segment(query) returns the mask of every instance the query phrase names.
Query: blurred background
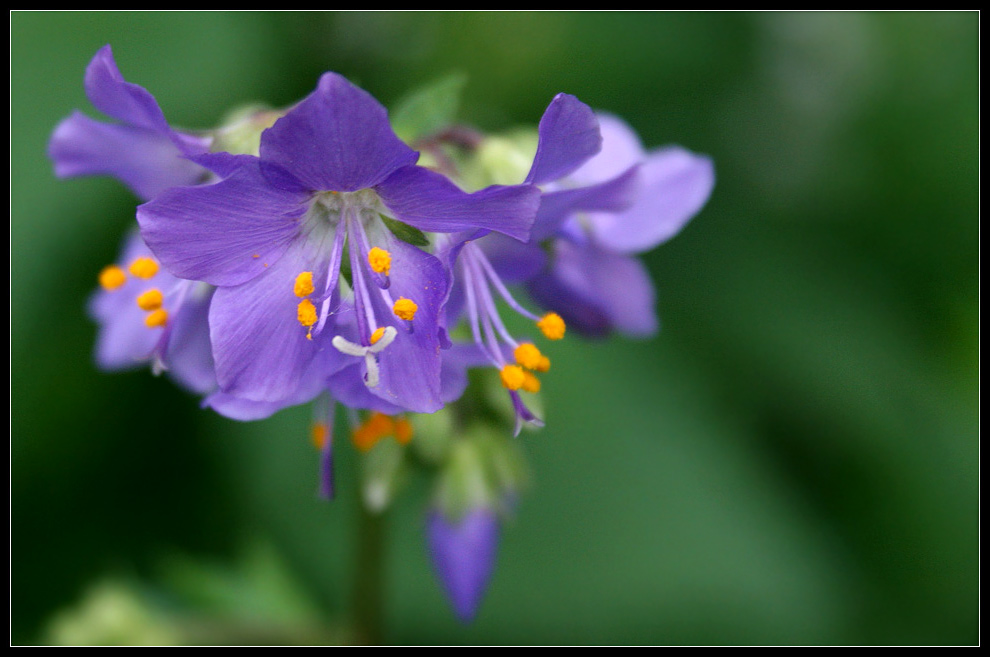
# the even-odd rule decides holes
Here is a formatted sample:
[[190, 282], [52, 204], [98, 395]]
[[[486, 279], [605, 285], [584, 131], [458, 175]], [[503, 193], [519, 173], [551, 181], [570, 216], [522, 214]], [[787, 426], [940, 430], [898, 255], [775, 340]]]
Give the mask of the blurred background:
[[114, 179], [55, 180], [44, 151], [51, 129], [75, 108], [97, 117], [83, 93], [83, 71], [96, 49], [110, 42], [123, 76], [153, 92], [173, 126], [213, 127], [231, 108], [258, 100], [282, 106], [309, 94], [322, 71], [337, 70], [389, 105], [415, 87], [454, 72], [468, 75], [461, 118], [487, 131], [535, 123], [554, 94], [565, 91], [628, 120], [649, 148], [674, 143], [713, 156], [718, 180], [709, 204], [679, 236], [645, 257], [658, 288], [662, 331], [654, 341], [568, 339], [554, 347], [554, 370], [544, 380], [547, 428], [522, 436], [535, 483], [504, 530], [495, 577], [475, 623], [458, 624], [432, 575], [422, 532], [429, 485], [415, 478], [388, 519], [385, 641], [398, 644], [976, 644], [978, 637], [979, 438], [979, 14], [965, 13], [11, 13], [11, 642], [333, 642], [349, 601], [358, 463], [350, 444], [338, 448], [340, 498], [329, 505], [315, 498], [317, 457], [308, 440], [309, 409], [289, 409], [264, 422], [242, 424], [199, 409], [196, 399], [145, 371], [103, 375], [91, 364], [95, 330], [84, 309], [100, 269], [115, 259], [122, 235], [133, 223], [135, 198]]

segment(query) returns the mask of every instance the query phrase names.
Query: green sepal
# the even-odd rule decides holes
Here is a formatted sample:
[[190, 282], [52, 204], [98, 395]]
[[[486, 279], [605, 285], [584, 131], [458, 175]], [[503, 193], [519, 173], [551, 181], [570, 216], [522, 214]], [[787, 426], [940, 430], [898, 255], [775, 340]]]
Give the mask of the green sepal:
[[430, 245], [430, 241], [423, 232], [414, 227], [382, 214], [378, 214], [388, 229], [399, 239], [407, 243], [417, 247], [426, 247]]
[[397, 102], [391, 116], [391, 123], [396, 134], [406, 142], [410, 143], [436, 132], [450, 125], [455, 119], [460, 106], [461, 93], [467, 80], [464, 74], [451, 74], [410, 92]]

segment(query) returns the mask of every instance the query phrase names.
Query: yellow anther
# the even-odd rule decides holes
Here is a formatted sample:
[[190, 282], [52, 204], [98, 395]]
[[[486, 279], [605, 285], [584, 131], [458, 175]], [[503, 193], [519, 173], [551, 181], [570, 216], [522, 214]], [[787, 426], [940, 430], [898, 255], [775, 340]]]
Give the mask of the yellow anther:
[[163, 297], [161, 291], [156, 288], [151, 288], [139, 295], [136, 300], [137, 304], [142, 310], [151, 311], [159, 309], [162, 305]]
[[370, 337], [370, 344], [373, 345], [379, 341], [382, 337], [384, 335], [385, 329], [384, 327], [379, 327], [374, 331]]
[[125, 272], [119, 266], [113, 265], [109, 265], [102, 270], [99, 275], [99, 284], [105, 289], [109, 291], [116, 290], [125, 284], [127, 276]]
[[368, 253], [368, 262], [374, 272], [388, 275], [390, 271], [391, 259], [391, 254], [386, 250], [376, 247], [372, 247]]
[[411, 423], [406, 417], [400, 417], [394, 421], [394, 434], [396, 439], [400, 444], [405, 445], [411, 441], [414, 431]]
[[154, 310], [147, 315], [145, 319], [145, 323], [148, 328], [153, 328], [162, 327], [168, 322], [168, 313], [165, 309], [159, 308]]
[[566, 326], [564, 320], [557, 314], [553, 312], [548, 312], [537, 322], [537, 326], [549, 340], [558, 340], [564, 337]]
[[381, 439], [395, 432], [395, 426], [391, 417], [378, 412], [374, 412], [360, 425], [352, 432], [352, 440], [357, 448], [361, 451], [369, 451]]
[[149, 279], [156, 275], [159, 269], [158, 263], [153, 259], [149, 257], [139, 257], [132, 262], [129, 267], [130, 273], [139, 278], [145, 279]]
[[500, 378], [503, 386], [510, 390], [517, 390], [522, 387], [525, 381], [526, 374], [522, 367], [515, 365], [505, 365], [500, 372]]
[[393, 313], [401, 319], [408, 321], [412, 321], [418, 308], [418, 305], [410, 299], [402, 297], [393, 304]]
[[529, 372], [524, 372], [524, 380], [521, 387], [524, 390], [531, 393], [538, 393], [541, 387], [541, 383], [538, 378]]
[[327, 444], [329, 437], [329, 428], [325, 423], [319, 422], [321, 423], [315, 423], [311, 426], [310, 435], [311, 440], [316, 449], [320, 450], [324, 449]]
[[547, 372], [550, 368], [550, 360], [545, 356], [541, 356], [540, 360], [538, 364], [534, 369], [540, 372]]
[[301, 326], [309, 327], [313, 326], [317, 321], [318, 318], [315, 306], [309, 299], [302, 299], [297, 306], [297, 318]]
[[544, 357], [536, 346], [530, 343], [521, 343], [515, 349], [513, 353], [517, 364], [530, 370], [537, 369]]
[[294, 289], [294, 295], [301, 298], [309, 296], [314, 290], [312, 276], [312, 272], [302, 272], [295, 278]]

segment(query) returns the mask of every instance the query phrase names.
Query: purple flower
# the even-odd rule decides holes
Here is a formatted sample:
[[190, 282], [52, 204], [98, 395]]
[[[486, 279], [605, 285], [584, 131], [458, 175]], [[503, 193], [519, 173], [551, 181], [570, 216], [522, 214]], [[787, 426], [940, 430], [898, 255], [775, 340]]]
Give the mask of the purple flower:
[[120, 123], [106, 123], [94, 120], [77, 111], [60, 123], [52, 135], [48, 151], [57, 176], [112, 175], [128, 185], [137, 196], [149, 200], [167, 188], [178, 185], [189, 185], [204, 180], [210, 173], [185, 157], [205, 153], [211, 140], [171, 130], [153, 96], [143, 88], [124, 79], [116, 66], [110, 46], [100, 48], [88, 66], [85, 75], [85, 89], [88, 97], [95, 107]]
[[[620, 119], [607, 115], [599, 115], [603, 138], [603, 150], [562, 181], [576, 190], [595, 190], [594, 197], [627, 176], [632, 184], [624, 189], [630, 201], [625, 207], [611, 209], [571, 205], [551, 213], [541, 206], [541, 219], [533, 231], [553, 236], [550, 262], [541, 274], [528, 281], [528, 290], [538, 303], [557, 312], [575, 329], [587, 335], [600, 336], [614, 330], [633, 336], [651, 335], [658, 329], [654, 290], [645, 267], [630, 255], [651, 249], [672, 237], [704, 206], [714, 185], [714, 170], [711, 160], [678, 147], [667, 147], [647, 153], [633, 131]], [[560, 191], [557, 196], [578, 195], [582, 191]]]
[[[368, 390], [383, 400], [411, 411], [432, 412], [441, 407], [438, 317], [447, 286], [446, 272], [435, 257], [397, 237], [387, 222], [396, 220], [423, 231], [439, 232], [493, 230], [527, 240], [538, 202], [538, 190], [530, 186], [492, 187], [469, 195], [435, 172], [414, 165], [419, 155], [394, 136], [384, 108], [372, 97], [336, 74], [326, 73], [315, 90], [261, 135], [260, 156], [211, 155], [197, 159], [225, 178], [216, 184], [168, 190], [138, 209], [138, 219], [147, 244], [174, 275], [216, 285], [209, 321], [218, 382], [222, 391], [250, 401], [284, 400], [319, 352], [331, 351], [357, 365]], [[341, 276], [346, 243], [350, 281]], [[348, 322], [339, 322], [337, 315], [353, 314]]]
[[427, 518], [428, 546], [434, 569], [459, 619], [466, 623], [473, 620], [489, 583], [495, 564], [500, 531], [499, 522], [495, 511], [482, 507], [471, 510], [458, 520], [450, 520], [439, 510], [431, 511]]

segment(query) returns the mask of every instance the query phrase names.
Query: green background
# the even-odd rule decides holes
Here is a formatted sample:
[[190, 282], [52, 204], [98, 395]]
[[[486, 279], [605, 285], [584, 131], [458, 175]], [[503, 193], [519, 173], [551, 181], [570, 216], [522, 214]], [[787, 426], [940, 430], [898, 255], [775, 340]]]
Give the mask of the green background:
[[[487, 131], [534, 123], [560, 90], [626, 118], [650, 148], [676, 142], [713, 157], [718, 179], [710, 202], [679, 236], [645, 257], [659, 290], [660, 336], [650, 341], [568, 339], [551, 349], [555, 368], [544, 378], [547, 428], [522, 437], [535, 480], [503, 534], [496, 574], [475, 623], [458, 624], [431, 574], [422, 531], [429, 484], [415, 478], [388, 519], [386, 639], [389, 643], [740, 644], [974, 644], [978, 642], [979, 118], [978, 13], [12, 13], [11, 17], [11, 614], [13, 643], [48, 641], [52, 617], [83, 604], [96, 582], [116, 582], [168, 620], [286, 628], [283, 640], [311, 641], [293, 623], [332, 628], [346, 611], [354, 545], [356, 457], [348, 444], [338, 449], [341, 498], [329, 505], [315, 499], [316, 457], [307, 439], [308, 409], [290, 409], [265, 422], [241, 424], [199, 409], [197, 400], [146, 372], [100, 374], [91, 363], [94, 328], [83, 310], [100, 267], [114, 260], [122, 234], [133, 222], [134, 198], [113, 179], [55, 180], [44, 151], [52, 127], [75, 108], [96, 115], [83, 94], [82, 73], [96, 49], [110, 42], [123, 75], [153, 92], [173, 126], [210, 127], [237, 105], [259, 100], [283, 106], [309, 93], [323, 70], [339, 71], [389, 105], [415, 86], [455, 71], [468, 74], [461, 117]], [[230, 642], [262, 641], [232, 629]]]

